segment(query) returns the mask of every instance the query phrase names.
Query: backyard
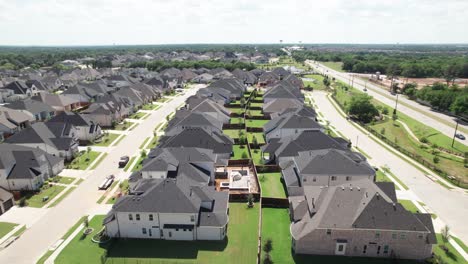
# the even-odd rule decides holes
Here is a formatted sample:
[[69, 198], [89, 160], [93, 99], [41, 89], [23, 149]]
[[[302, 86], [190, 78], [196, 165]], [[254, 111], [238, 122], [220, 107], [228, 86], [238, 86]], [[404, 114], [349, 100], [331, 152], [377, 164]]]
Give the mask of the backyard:
[[233, 154], [231, 158], [233, 160], [245, 159], [249, 159], [250, 158], [249, 156], [248, 149], [246, 145], [233, 145]]
[[108, 249], [108, 257], [106, 263], [112, 264], [157, 263], [255, 263], [257, 250], [257, 237], [258, 229], [259, 209], [257, 206], [251, 209], [247, 208], [245, 203], [230, 203], [230, 212], [228, 230], [228, 238], [223, 241], [199, 241], [195, 242], [185, 241], [155, 240], [142, 240], [128, 239], [116, 240], [112, 243], [101, 245], [92, 242], [91, 237], [101, 229], [102, 223], [104, 216], [96, 216], [90, 221], [90, 225], [95, 231], [91, 234], [85, 237], [80, 233], [69, 243], [59, 255], [55, 261], [56, 264], [65, 263], [76, 263], [101, 264], [101, 257]]
[[246, 121], [246, 125], [247, 127], [258, 128], [263, 128], [264, 125], [270, 121], [271, 120], [261, 120], [247, 119]]
[[275, 172], [271, 173], [258, 173], [258, 178], [261, 186], [262, 192], [262, 197], [284, 198], [288, 197], [287, 196], [286, 191], [283, 184], [281, 180], [281, 173], [279, 172]]

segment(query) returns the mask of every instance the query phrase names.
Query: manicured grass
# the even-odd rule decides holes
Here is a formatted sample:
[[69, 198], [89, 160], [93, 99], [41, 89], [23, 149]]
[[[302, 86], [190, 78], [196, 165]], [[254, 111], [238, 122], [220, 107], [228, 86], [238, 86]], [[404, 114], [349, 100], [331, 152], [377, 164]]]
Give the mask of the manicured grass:
[[468, 247], [462, 240], [457, 237], [453, 236], [450, 237], [454, 240], [455, 240], [456, 243], [461, 247], [462, 247], [465, 252], [468, 253]]
[[100, 163], [107, 157], [108, 153], [105, 153], [99, 158], [100, 159], [95, 162], [97, 163], [93, 163], [95, 164], [90, 168], [92, 170], [96, 168], [97, 168], [97, 165], [98, 167]]
[[257, 133], [249, 132], [247, 134], [247, 139], [249, 143], [253, 143], [253, 137], [255, 136], [256, 139], [258, 144], [265, 144], [265, 141], [264, 134], [260, 132]]
[[97, 244], [91, 241], [92, 237], [101, 230], [102, 226], [102, 222], [105, 216], [103, 215], [98, 215], [89, 220], [89, 227], [94, 228], [94, 231], [90, 234], [86, 236], [81, 233], [77, 234], [71, 241], [63, 250], [57, 257], [55, 261], [56, 264], [63, 263], [71, 264], [74, 263], [100, 263], [100, 258], [102, 254], [106, 252], [106, 244], [102, 245]]
[[157, 136], [153, 136], [153, 137], [150, 142], [147, 146], [147, 148], [153, 148], [157, 146], [158, 142], [158, 138]]
[[[227, 130], [223, 130], [223, 133], [227, 136], [233, 139], [238, 139], [239, 137], [239, 132], [244, 130], [229, 129], [225, 129]], [[245, 136], [245, 131], [244, 134]]]
[[162, 97], [162, 98], [157, 99], [157, 102], [159, 102], [163, 103], [169, 101], [169, 98]]
[[342, 70], [343, 63], [341, 62], [334, 62], [328, 61], [330, 62], [319, 62], [322, 64], [332, 69], [340, 72], [344, 72], [343, 68]]
[[154, 104], [148, 103], [150, 104], [147, 104], [143, 105], [142, 110], [156, 110], [159, 106], [160, 105]]
[[[380, 170], [379, 169], [376, 173], [376, 182], [394, 182], [389, 178]], [[401, 189], [397, 186], [399, 185], [394, 184], [396, 190], [400, 190]]]
[[259, 172], [258, 177], [262, 190], [262, 197], [263, 197], [286, 198], [287, 196], [284, 186], [281, 180], [281, 173], [279, 172], [276, 172], [272, 173], [260, 173]]
[[259, 165], [264, 165], [265, 162], [262, 157], [261, 150], [259, 149], [251, 149], [251, 152], [253, 163], [258, 166]]
[[[42, 187], [40, 191], [36, 193], [30, 192], [25, 195], [26, 199], [26, 204], [31, 207], [41, 208], [42, 207], [65, 189], [65, 186], [53, 185], [52, 187], [44, 186]], [[44, 197], [48, 197], [47, 201], [42, 202]]]
[[100, 152], [95, 151], [91, 151], [88, 153], [89, 152], [80, 153], [80, 155], [73, 160], [69, 165], [71, 169], [86, 170], [93, 161], [99, 156]]
[[145, 139], [140, 146], [139, 149], [143, 149], [150, 138], [151, 137], [149, 137]]
[[121, 136], [114, 144], [114, 146], [118, 145], [125, 137], [125, 135], [121, 135]]
[[154, 130], [157, 131], [159, 131], [163, 125], [165, 123], [163, 122], [160, 123], [156, 126]]
[[240, 117], [233, 117], [231, 118], [230, 119], [230, 124], [243, 124], [244, 122], [244, 118]]
[[[247, 159], [249, 159], [250, 158], [248, 152], [247, 146], [243, 145], [242, 144], [242, 148], [241, 145], [233, 145], [233, 154], [231, 157], [232, 160]], [[245, 153], [245, 157], [243, 157], [243, 153]]]
[[228, 108], [228, 109], [231, 113], [244, 114], [245, 110], [244, 108], [237, 107], [235, 108]]
[[104, 216], [96, 216], [90, 221], [90, 225], [95, 231], [91, 234], [85, 237], [79, 234], [67, 245], [54, 262], [58, 264], [64, 263], [71, 264], [78, 263], [101, 264], [101, 256], [109, 249], [107, 263], [111, 264], [164, 263], [255, 263], [257, 250], [257, 240], [259, 213], [259, 209], [258, 205], [250, 209], [247, 208], [245, 203], [230, 203], [229, 222], [227, 235], [228, 239], [221, 241], [185, 241], [122, 239], [114, 241], [111, 248], [109, 248], [110, 244], [99, 245], [91, 241], [92, 236], [100, 230]]
[[57, 176], [53, 178], [54, 182], [62, 184], [70, 184], [77, 178], [62, 176]]
[[75, 184], [77, 185], [81, 184], [84, 180], [85, 179], [80, 178]]
[[404, 189], [405, 190], [409, 190], [409, 187], [405, 184], [397, 177], [388, 169], [384, 169], [384, 171], [395, 179], [395, 181], [399, 183]]
[[6, 222], [0, 222], [0, 239], [13, 230], [17, 225], [18, 224]]
[[112, 144], [119, 136], [119, 134], [109, 133], [105, 133], [103, 137], [102, 137], [100, 142], [99, 143], [95, 143], [94, 146], [102, 146], [106, 147]]
[[444, 241], [442, 235], [440, 234], [436, 234], [438, 244], [434, 246], [433, 251], [436, 255], [440, 256], [445, 261], [442, 263], [450, 264], [454, 264], [467, 263], [467, 262], [449, 242], [445, 243], [446, 248], [447, 246], [448, 252], [446, 252], [439, 246], [444, 245]]
[[399, 203], [407, 210], [413, 213], [421, 212], [419, 210], [414, 203], [410, 200], [398, 200], [398, 204]]
[[133, 125], [133, 122], [123, 121], [123, 122], [116, 125], [115, 126], [113, 129], [113, 130], [117, 130], [122, 131], [126, 130], [131, 126]]
[[310, 87], [314, 90], [325, 90], [326, 88], [323, 82], [324, 77], [322, 75], [316, 74], [308, 74], [310, 75], [305, 75], [304, 78], [312, 79], [310, 80], [304, 80], [303, 78], [304, 86], [307, 87], [305, 88]]
[[247, 113], [249, 116], [263, 116], [264, 114], [263, 115], [262, 110], [248, 110]]
[[[115, 193], [111, 194], [111, 197], [107, 200], [106, 204], [114, 204], [117, 200], [116, 196], [119, 191], [119, 188]], [[128, 193], [129, 184], [128, 183], [128, 179], [124, 179], [126, 180], [122, 181], [122, 194], [124, 194]]]
[[263, 107], [263, 103], [252, 103], [251, 102], [250, 107]]
[[[393, 259], [377, 258], [348, 257], [330, 256], [308, 255], [294, 255], [291, 250], [290, 219], [289, 221], [288, 209], [270, 208], [262, 208], [262, 246], [268, 238], [272, 240], [272, 250], [270, 253], [273, 263], [285, 263], [308, 264], [316, 263], [337, 264], [390, 264], [395, 263]], [[397, 259], [399, 264], [413, 264], [420, 263], [417, 261]], [[264, 252], [262, 249], [262, 259], [264, 256]]]
[[127, 118], [134, 119], [139, 119], [143, 118], [146, 114], [141, 112], [137, 112], [132, 114]]
[[14, 232], [12, 236], [17, 237], [21, 236], [26, 230], [27, 229], [25, 225], [22, 226], [22, 227], [15, 232]]
[[47, 250], [47, 252], [38, 260], [36, 264], [44, 264], [45, 262], [54, 252], [53, 250]]
[[263, 128], [264, 125], [270, 121], [271, 120], [261, 120], [247, 119], [246, 122], [246, 126], [249, 127], [259, 128]]
[[147, 157], [145, 156], [146, 157], [139, 156], [138, 160], [137, 160], [135, 165], [132, 169], [131, 171], [133, 172], [138, 171], [142, 168], [143, 162], [143, 160]]
[[74, 190], [77, 188], [75, 187], [71, 187], [56, 200], [51, 204], [47, 207], [49, 208], [53, 207], [57, 205], [65, 198]]

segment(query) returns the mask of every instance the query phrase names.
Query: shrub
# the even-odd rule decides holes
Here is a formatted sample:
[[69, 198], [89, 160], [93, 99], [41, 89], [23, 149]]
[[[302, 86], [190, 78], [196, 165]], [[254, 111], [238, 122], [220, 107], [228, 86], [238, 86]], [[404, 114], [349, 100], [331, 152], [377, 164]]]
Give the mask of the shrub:
[[245, 152], [243, 152], [242, 155], [242, 159], [247, 159], [248, 158], [248, 154]]
[[19, 205], [18, 203], [19, 207], [25, 207], [27, 205], [26, 198], [27, 197], [21, 197], [20, 201], [19, 199]]
[[384, 129], [386, 128], [382, 128], [380, 131], [381, 134], [384, 135], [386, 130]]
[[429, 142], [427, 138], [426, 137], [422, 137], [419, 139], [421, 143], [427, 144]]
[[270, 238], [268, 238], [265, 242], [263, 246], [263, 250], [267, 253], [271, 252], [273, 248], [272, 247], [272, 239]]
[[438, 156], [434, 156], [433, 158], [433, 162], [436, 163], [436, 164], [440, 162], [440, 158]]

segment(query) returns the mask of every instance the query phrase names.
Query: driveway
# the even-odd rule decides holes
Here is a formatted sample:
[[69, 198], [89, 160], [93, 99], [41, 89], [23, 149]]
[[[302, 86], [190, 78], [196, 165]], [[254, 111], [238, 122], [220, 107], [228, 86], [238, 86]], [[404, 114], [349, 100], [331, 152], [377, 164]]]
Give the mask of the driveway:
[[[400, 95], [398, 98], [399, 103], [397, 109], [403, 113], [417, 120], [422, 123], [431, 127], [452, 138], [454, 134], [456, 123], [453, 118], [444, 114], [432, 111], [429, 107], [424, 106], [414, 101], [408, 99], [404, 96]], [[390, 93], [375, 85], [355, 77], [354, 80], [354, 87], [362, 91], [366, 86], [367, 90], [367, 93], [372, 96], [377, 100], [389, 106], [393, 109], [395, 106], [396, 100], [396, 96], [392, 96]], [[332, 76], [341, 81], [348, 84], [349, 82], [350, 74], [346, 73], [342, 73], [329, 68], [321, 64], [317, 64], [307, 61], [306, 63], [317, 71]], [[466, 134], [468, 131], [468, 126], [460, 124], [459, 126], [459, 130]], [[465, 145], [468, 145], [468, 140], [455, 139]]]
[[103, 209], [96, 202], [103, 193], [96, 188], [104, 179], [108, 175], [112, 174], [116, 175], [123, 171], [117, 167], [119, 158], [130, 153], [136, 153], [140, 145], [147, 137], [151, 136], [155, 127], [186, 100], [190, 96], [194, 94], [202, 86], [197, 86], [187, 91], [184, 95], [178, 96], [153, 113], [126, 136], [117, 146], [113, 147], [106, 157], [95, 170], [90, 172], [86, 180], [82, 183], [68, 196], [60, 203], [56, 206], [50, 209], [37, 221], [16, 241], [10, 246], [4, 250], [0, 251], [0, 263], [13, 263], [18, 264], [23, 263], [28, 264], [35, 263], [47, 250], [52, 245], [85, 214], [96, 210]]
[[427, 177], [407, 161], [388, 151], [369, 137], [368, 134], [363, 132], [355, 127], [342, 116], [337, 111], [327, 97], [327, 94], [323, 92], [313, 92], [312, 95], [319, 111], [329, 120], [331, 125], [351, 140], [354, 146], [358, 141], [358, 147], [373, 158], [368, 162], [377, 167], [388, 166], [392, 172], [412, 190], [417, 197], [422, 201], [445, 223], [449, 225], [453, 234], [461, 239], [466, 243], [468, 242], [468, 226], [465, 221], [468, 214], [468, 197], [465, 191], [459, 189], [449, 190], [434, 182]]

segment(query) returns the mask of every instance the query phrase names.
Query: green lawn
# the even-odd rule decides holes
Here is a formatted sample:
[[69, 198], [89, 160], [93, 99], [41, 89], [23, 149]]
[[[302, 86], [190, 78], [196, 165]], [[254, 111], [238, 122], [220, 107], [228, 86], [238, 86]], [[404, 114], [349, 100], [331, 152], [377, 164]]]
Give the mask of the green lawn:
[[100, 142], [99, 143], [95, 143], [94, 146], [102, 146], [106, 147], [113, 143], [120, 135], [119, 134], [109, 133], [105, 133], [103, 137], [102, 137]]
[[18, 224], [5, 222], [0, 222], [0, 239], [13, 230], [17, 225]]
[[[230, 203], [230, 211], [227, 239], [223, 241], [198, 241], [194, 242], [186, 241], [154, 240], [145, 240], [129, 239], [115, 240], [109, 250], [107, 263], [112, 264], [163, 263], [222, 263], [226, 264], [235, 263], [255, 263], [257, 250], [257, 240], [259, 213], [258, 205], [251, 209], [247, 209], [245, 203]], [[107, 250], [110, 244], [99, 245], [95, 243], [91, 242], [91, 237], [100, 230], [104, 216], [95, 216], [90, 222], [90, 227], [95, 229], [94, 233], [84, 237], [80, 233], [69, 243], [59, 255], [55, 261], [58, 264], [64, 263], [71, 264], [76, 263], [101, 264], [101, 257]]]
[[[229, 129], [225, 129], [227, 130], [223, 130], [223, 133], [227, 136], [233, 139], [238, 139], [239, 137], [239, 132], [244, 130]], [[244, 134], [245, 136], [245, 131]]]
[[150, 103], [148, 104], [143, 105], [142, 110], [156, 110], [159, 106], [160, 105]]
[[263, 159], [261, 155], [261, 150], [259, 149], [251, 149], [251, 152], [253, 163], [258, 166], [260, 165], [264, 165], [265, 161]]
[[113, 130], [117, 130], [122, 131], [126, 130], [133, 125], [133, 122], [123, 121], [123, 122], [116, 125], [115, 126], [113, 129]]
[[230, 124], [243, 124], [244, 122], [244, 118], [240, 117], [233, 117], [231, 118], [230, 119]]
[[232, 113], [243, 114], [245, 111], [245, 109], [243, 108], [228, 108], [228, 110]]
[[139, 156], [138, 161], [137, 159], [135, 166], [132, 168], [132, 172], [138, 171], [142, 168], [143, 162], [143, 160], [147, 157], [145, 156], [146, 157]]
[[468, 247], [462, 240], [457, 237], [453, 236], [450, 237], [454, 240], [455, 240], [455, 241], [459, 246], [463, 248], [464, 251], [468, 253]]
[[263, 110], [248, 110], [247, 113], [249, 116], [262, 116], [264, 115], [262, 111]]
[[139, 148], [142, 149], [143, 149], [150, 138], [151, 137], [149, 137], [145, 139], [142, 143]]
[[54, 178], [50, 178], [54, 181], [53, 182], [64, 184], [70, 184], [77, 178], [62, 176], [55, 176]]
[[263, 107], [263, 103], [252, 103], [251, 102], [250, 107]]
[[246, 122], [247, 127], [262, 128], [263, 128], [264, 125], [270, 121], [271, 120], [261, 120], [247, 119]]
[[332, 69], [340, 72], [344, 72], [343, 68], [342, 70], [343, 63], [341, 62], [334, 62], [328, 61], [330, 62], [319, 62], [322, 64]]
[[53, 207], [57, 205], [71, 193], [72, 191], [76, 189], [76, 187], [72, 187], [70, 188], [62, 195], [56, 200], [51, 204], [47, 207], [49, 208]]
[[[243, 145], [243, 148], [241, 148], [241, 145], [233, 145], [233, 154], [231, 158], [233, 160], [245, 159], [249, 159], [250, 158], [248, 153], [248, 149], [247, 146]], [[247, 154], [246, 155], [246, 158], [243, 158], [243, 153]]]
[[[40, 190], [40, 191], [36, 193], [34, 192], [30, 192], [25, 195], [26, 199], [26, 204], [31, 207], [40, 208], [42, 207], [65, 189], [65, 186], [54, 185], [51, 187], [47, 186], [43, 186]], [[44, 197], [48, 197], [47, 201], [42, 202]]]
[[434, 253], [439, 256], [441, 256], [446, 264], [453, 264], [468, 263], [455, 249], [450, 243], [446, 242], [445, 245], [448, 249], [448, 252], [446, 252], [439, 246], [443, 245], [443, 238], [440, 234], [436, 234], [437, 238], [438, 244], [434, 246]]
[[140, 119], [144, 117], [144, 116], [148, 114], [141, 112], [137, 112], [132, 114], [127, 118], [132, 119]]
[[410, 200], [398, 200], [398, 204], [399, 203], [407, 210], [413, 213], [421, 212], [419, 210], [414, 203]]
[[326, 88], [323, 82], [324, 77], [322, 75], [316, 74], [308, 74], [310, 75], [305, 75], [304, 78], [313, 79], [311, 80], [303, 80], [305, 87], [309, 87], [309, 86], [314, 90], [323, 90]]
[[131, 163], [132, 165], [136, 157], [134, 156], [135, 157], [131, 157], [129, 161], [124, 168], [124, 171], [127, 172], [131, 165]]
[[[380, 170], [379, 169], [376, 173], [376, 182], [394, 182], [389, 178]], [[394, 184], [396, 185], [394, 185], [396, 190], [400, 190], [398, 186], [398, 185]]]
[[157, 102], [159, 102], [163, 103], [169, 100], [169, 98], [162, 97], [162, 98], [157, 99]]
[[99, 166], [100, 163], [107, 157], [108, 153], [104, 153], [99, 159], [95, 164], [94, 162], [94, 164], [90, 169], [92, 170], [96, 168], [98, 166]]
[[157, 136], [153, 136], [153, 137], [150, 142], [147, 146], [147, 148], [152, 148], [156, 147], [156, 146], [158, 142], [158, 138]]
[[80, 153], [80, 155], [73, 160], [69, 165], [71, 169], [74, 169], [83, 170], [87, 169], [92, 162], [99, 156], [100, 152], [94, 151], [90, 151], [89, 153], [85, 152], [86, 153]]
[[287, 196], [284, 186], [281, 180], [281, 173], [279, 172], [276, 172], [272, 173], [260, 173], [259, 172], [258, 177], [262, 190], [262, 197], [263, 197], [286, 198]]
[[[337, 264], [390, 264], [395, 263], [394, 260], [389, 259], [352, 257], [354, 258], [347, 257], [308, 255], [294, 255], [291, 250], [290, 219], [289, 221], [288, 209], [270, 208], [262, 208], [262, 246], [268, 238], [272, 240], [272, 250], [270, 254], [273, 263], [285, 263], [308, 264], [316, 263]], [[406, 260], [398, 260], [397, 264], [415, 264], [419, 263], [418, 261]], [[264, 255], [263, 250], [262, 252], [262, 258]]]
[[247, 135], [247, 139], [249, 143], [252, 143], [253, 141], [253, 137], [255, 136], [258, 144], [265, 144], [265, 141], [264, 134], [260, 132], [255, 133], [253, 132], [248, 132]]

